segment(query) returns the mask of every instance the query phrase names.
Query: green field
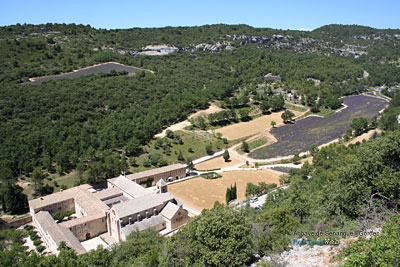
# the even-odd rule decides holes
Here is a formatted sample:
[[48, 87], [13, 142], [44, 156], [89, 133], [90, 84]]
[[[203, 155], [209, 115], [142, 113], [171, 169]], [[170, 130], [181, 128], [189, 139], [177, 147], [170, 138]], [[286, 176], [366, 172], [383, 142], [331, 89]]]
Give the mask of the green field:
[[307, 108], [303, 106], [304, 107], [301, 107], [296, 105], [290, 104], [292, 103], [285, 102], [284, 108], [293, 110], [302, 112], [307, 111]]
[[[248, 143], [249, 149], [250, 151], [254, 149], [267, 143], [267, 139], [265, 138], [261, 138], [256, 140], [255, 140]], [[236, 151], [240, 154], [244, 154], [245, 152], [240, 148]]]
[[249, 143], [249, 150], [251, 150], [267, 143], [267, 139], [265, 138], [262, 138], [258, 139]]
[[[144, 148], [145, 153], [142, 154], [136, 158], [137, 162], [137, 166], [131, 167], [130, 171], [135, 172], [142, 171], [147, 169], [151, 169], [157, 167], [153, 165], [147, 167], [143, 164], [148, 159], [150, 155], [158, 154], [169, 164], [179, 162], [178, 157], [181, 151], [184, 160], [206, 155], [206, 146], [211, 144], [214, 151], [224, 148], [228, 144], [224, 144], [223, 140], [216, 137], [209, 133], [202, 131], [177, 131], [173, 133], [180, 136], [183, 143], [181, 144], [174, 142], [174, 140], [167, 137], [161, 138], [168, 141], [170, 145], [168, 154], [162, 147], [156, 148], [156, 140], [152, 140], [149, 145]], [[188, 152], [191, 147], [192, 152]]]

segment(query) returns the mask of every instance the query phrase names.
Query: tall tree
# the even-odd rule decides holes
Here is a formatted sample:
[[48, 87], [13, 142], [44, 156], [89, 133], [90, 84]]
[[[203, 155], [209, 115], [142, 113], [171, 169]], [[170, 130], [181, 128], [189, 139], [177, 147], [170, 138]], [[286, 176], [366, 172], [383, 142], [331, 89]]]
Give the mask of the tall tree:
[[243, 141], [242, 144], [241, 148], [242, 150], [243, 151], [247, 153], [251, 152], [249, 150], [249, 146], [247, 142], [245, 141]]
[[223, 157], [226, 163], [227, 162], [228, 162], [230, 158], [230, 155], [228, 150], [225, 150], [223, 156]]

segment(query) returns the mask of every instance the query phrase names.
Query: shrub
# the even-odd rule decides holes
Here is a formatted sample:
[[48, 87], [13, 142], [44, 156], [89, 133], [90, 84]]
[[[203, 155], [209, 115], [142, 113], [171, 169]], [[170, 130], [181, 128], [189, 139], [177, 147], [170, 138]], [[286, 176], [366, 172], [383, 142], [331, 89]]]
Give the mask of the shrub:
[[72, 210], [65, 210], [67, 211], [58, 212], [52, 215], [52, 216], [54, 220], [58, 220], [60, 223], [63, 219], [63, 218], [67, 217], [73, 214], [75, 212]]
[[139, 182], [139, 184], [143, 186], [144, 184], [146, 188], [147, 187], [151, 187], [154, 180], [154, 178], [150, 178], [144, 181]]
[[33, 243], [36, 247], [42, 244], [42, 241], [39, 239], [37, 239], [33, 241]]
[[206, 179], [215, 179], [223, 177], [217, 173], [213, 172], [209, 172], [211, 173], [206, 173], [199, 175], [202, 177]]
[[213, 147], [210, 143], [209, 145], [207, 145], [205, 149], [206, 149], [206, 153], [209, 155], [211, 155], [215, 152], [213, 152]]
[[40, 253], [44, 251], [45, 247], [41, 245], [40, 245], [36, 247], [36, 250]]
[[38, 233], [32, 228], [33, 229], [27, 230], [27, 231], [29, 235]]
[[367, 239], [363, 236], [342, 252], [342, 256], [348, 256], [344, 266], [396, 266], [400, 259], [399, 249], [400, 243], [400, 227], [399, 229], [400, 216], [394, 216], [389, 220], [387, 221], [380, 235]]
[[24, 228], [27, 232], [28, 230], [28, 234], [30, 230], [33, 230], [33, 226], [31, 225], [25, 225]]
[[144, 160], [146, 161], [143, 161], [143, 166], [146, 167], [150, 167], [151, 165], [149, 161], [148, 160]]

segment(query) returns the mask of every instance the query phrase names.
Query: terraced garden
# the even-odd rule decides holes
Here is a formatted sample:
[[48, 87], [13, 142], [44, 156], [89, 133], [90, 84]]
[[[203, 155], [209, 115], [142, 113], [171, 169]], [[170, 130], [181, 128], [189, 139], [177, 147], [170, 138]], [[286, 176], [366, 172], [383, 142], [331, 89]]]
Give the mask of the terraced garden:
[[357, 96], [350, 96], [343, 99], [343, 101], [348, 107], [338, 112], [329, 115], [323, 118], [314, 116], [308, 117], [295, 122], [294, 124], [285, 125], [271, 130], [271, 133], [277, 138], [277, 142], [268, 146], [258, 149], [248, 155], [256, 159], [264, 159], [292, 155], [296, 153], [306, 152], [312, 144], [322, 145], [336, 139], [345, 133], [350, 126], [353, 118], [360, 117], [370, 118], [378, 114], [380, 110], [384, 109], [388, 102], [376, 97], [361, 95]]
[[139, 68], [128, 66], [119, 63], [110, 62], [102, 64], [96, 65], [90, 67], [84, 68], [67, 73], [62, 73], [62, 74], [39, 77], [32, 78], [30, 79], [32, 84], [39, 84], [46, 81], [53, 80], [69, 78], [78, 78], [83, 76], [87, 76], [92, 74], [105, 73], [109, 73], [114, 70], [118, 72], [125, 71], [129, 73], [135, 73], [144, 70]]

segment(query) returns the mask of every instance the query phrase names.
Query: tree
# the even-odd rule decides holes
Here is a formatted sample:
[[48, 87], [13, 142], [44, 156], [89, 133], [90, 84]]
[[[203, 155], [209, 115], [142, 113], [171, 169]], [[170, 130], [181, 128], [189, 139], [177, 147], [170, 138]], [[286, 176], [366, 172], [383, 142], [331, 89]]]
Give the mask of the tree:
[[232, 200], [231, 197], [231, 193], [232, 195], [231, 189], [229, 186], [226, 190], [226, 204], [230, 204], [228, 203]]
[[212, 155], [214, 153], [212, 144], [208, 144], [205, 149], [206, 149], [206, 152], [208, 155]]
[[157, 166], [158, 164], [158, 163], [162, 156], [158, 153], [152, 153], [151, 155], [150, 153], [148, 160], [149, 158], [149, 162], [152, 164], [150, 165]]
[[248, 183], [247, 183], [246, 187], [246, 191], [245, 193], [246, 197], [250, 197], [256, 195], [256, 188], [257, 186], [250, 182]]
[[283, 112], [281, 116], [285, 124], [286, 123], [291, 122], [293, 120], [294, 114], [294, 113], [289, 110], [285, 110], [285, 112]]
[[226, 163], [227, 162], [228, 162], [230, 158], [229, 151], [227, 150], [225, 150], [223, 156], [223, 157]]
[[206, 125], [204, 117], [200, 116], [197, 120], [198, 120], [198, 126], [201, 130], [205, 130], [207, 129], [207, 125]]
[[274, 129], [276, 125], [276, 122], [275, 121], [271, 121], [271, 125]]
[[359, 118], [354, 118], [352, 121], [351, 126], [355, 133], [355, 137], [356, 136], [360, 135], [368, 130], [368, 121], [366, 118], [362, 118], [363, 117]]
[[134, 137], [130, 139], [126, 147], [125, 151], [127, 156], [134, 156], [138, 154], [141, 150], [141, 148], [140, 141], [136, 138]]
[[130, 166], [135, 167], [137, 166], [137, 161], [135, 157], [131, 157], [130, 156], [129, 161]]
[[237, 189], [236, 182], [234, 186], [231, 185], [228, 189], [227, 187], [226, 194], [226, 201], [227, 205], [230, 201], [237, 199]]
[[27, 197], [26, 195], [21, 192], [23, 192], [23, 188], [8, 181], [9, 182], [2, 183], [0, 186], [0, 198], [2, 206], [3, 211], [5, 212], [9, 212], [9, 211], [14, 214], [17, 213], [21, 212], [27, 207], [28, 201]]
[[249, 111], [246, 109], [240, 109], [239, 111], [240, 119], [243, 121], [247, 121], [251, 119], [251, 117], [249, 117]]
[[301, 159], [301, 156], [300, 158], [299, 153], [296, 153], [293, 158], [292, 160], [295, 164], [299, 164]]
[[260, 107], [261, 110], [264, 114], [268, 112], [271, 107], [270, 104], [268, 100], [263, 100], [265, 101], [261, 102]]
[[36, 183], [38, 184], [41, 183], [44, 178], [45, 178], [41, 167], [36, 167], [33, 171], [31, 175], [32, 180]]
[[285, 103], [284, 99], [282, 95], [277, 95], [273, 97], [271, 101], [271, 106], [273, 111], [277, 111], [282, 109], [283, 108]]
[[125, 155], [122, 155], [122, 159], [120, 161], [120, 168], [119, 166], [120, 172], [126, 172], [129, 168], [128, 164], [126, 160]]
[[252, 245], [251, 225], [247, 217], [242, 213], [224, 205], [216, 203], [212, 210], [204, 210], [200, 216], [195, 217], [191, 220], [174, 235], [170, 238], [166, 240], [166, 249], [164, 249], [160, 259], [160, 266], [243, 266], [248, 264], [252, 256], [251, 243]]
[[392, 216], [385, 224], [380, 235], [367, 239], [364, 237], [360, 238], [344, 251], [346, 256], [346, 266], [396, 266], [400, 259], [399, 249], [400, 245], [400, 240], [399, 236], [400, 232], [399, 228], [400, 216]]
[[312, 144], [309, 149], [309, 152], [311, 156], [314, 156], [319, 150], [317, 145], [316, 144]]
[[194, 166], [193, 162], [190, 158], [187, 163], [187, 166], [189, 173], [193, 171], [195, 167]]
[[177, 157], [178, 162], [179, 161], [184, 161], [185, 159], [184, 158], [181, 150], [180, 149]]
[[249, 146], [247, 142], [245, 141], [242, 142], [241, 150], [247, 153], [251, 152], [249, 150]]
[[258, 234], [257, 243], [256, 247], [262, 255], [264, 255], [269, 252], [278, 252], [284, 250], [287, 246], [289, 237], [293, 235], [293, 230], [297, 228], [299, 224], [297, 218], [293, 216], [291, 210], [285, 207], [280, 207], [276, 208], [265, 209], [259, 218], [257, 218], [257, 222], [256, 224], [260, 230], [261, 233]]
[[142, 232], [133, 231], [128, 237], [126, 242], [122, 242], [112, 248], [110, 253], [111, 257], [111, 264], [102, 266], [159, 266], [159, 255], [163, 250], [163, 245], [166, 239], [164, 237], [160, 236], [158, 232], [150, 229]]
[[43, 190], [43, 183], [44, 175], [41, 167], [36, 167], [33, 171], [31, 175], [32, 180], [34, 183], [34, 187], [35, 195], [43, 195], [43, 192], [45, 192], [48, 190]]
[[173, 139], [174, 138], [174, 134], [173, 131], [172, 131], [168, 129], [167, 131], [166, 129], [166, 135], [169, 139]]

